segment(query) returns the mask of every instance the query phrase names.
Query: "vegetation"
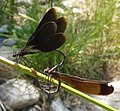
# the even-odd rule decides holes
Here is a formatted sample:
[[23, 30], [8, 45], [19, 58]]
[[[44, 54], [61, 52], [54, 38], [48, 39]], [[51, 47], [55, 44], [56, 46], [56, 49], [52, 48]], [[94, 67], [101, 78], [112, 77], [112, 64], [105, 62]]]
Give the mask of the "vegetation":
[[[82, 10], [82, 13], [76, 13], [72, 12], [73, 8], [65, 7], [63, 6], [61, 2], [58, 2], [54, 0], [52, 0], [49, 2], [41, 2], [37, 0], [34, 0], [32, 4], [21, 2], [19, 3], [13, 0], [9, 0], [9, 3], [5, 0], [3, 0], [1, 4], [0, 11], [1, 15], [0, 18], [0, 27], [4, 24], [9, 24], [9, 35], [5, 36], [10, 37], [17, 41], [17, 44], [13, 47], [16, 48], [22, 48], [25, 44], [30, 35], [33, 33], [39, 22], [42, 17], [46, 11], [46, 10], [52, 6], [56, 6], [61, 8], [65, 10], [64, 17], [65, 15], [68, 22], [68, 24], [67, 29], [65, 33], [66, 37], [66, 43], [59, 49], [66, 54], [67, 58], [64, 65], [59, 70], [62, 72], [69, 73], [74, 75], [78, 75], [82, 77], [92, 78], [99, 79], [108, 79], [115, 76], [111, 74], [117, 74], [119, 69], [119, 60], [120, 56], [119, 45], [120, 41], [119, 37], [120, 35], [119, 31], [120, 25], [120, 16], [119, 11], [120, 13], [119, 1], [117, 0], [101, 0], [103, 1], [94, 0], [94, 2], [88, 1], [87, 1], [83, 4], [86, 9]], [[36, 69], [40, 71], [45, 70], [46, 66], [51, 67], [58, 63], [62, 58], [57, 52], [53, 52], [45, 53], [41, 52], [40, 54], [32, 55], [28, 55], [28, 57], [32, 58], [32, 66], [36, 68]], [[79, 4], [75, 4], [77, 8], [80, 9]], [[63, 16], [63, 14], [58, 14], [58, 16], [61, 15]]]
[[[51, 0], [48, 2], [41, 2], [41, 0], [33, 0], [33, 3], [18, 2], [15, 0], [2, 0], [0, 3], [0, 27], [5, 24], [9, 25], [9, 34], [4, 34], [7, 38], [11, 38], [17, 41], [13, 48], [14, 49], [19, 49], [23, 48], [31, 34], [33, 33], [43, 15], [45, 14], [46, 10], [53, 6], [57, 6], [64, 10], [65, 14], [58, 13], [58, 16], [65, 16], [67, 20], [68, 24], [65, 34], [66, 36], [66, 42], [60, 49], [66, 56], [66, 60], [64, 65], [58, 69], [59, 71], [74, 75], [77, 75], [81, 77], [96, 79], [104, 79], [108, 80], [116, 76], [119, 76], [120, 58], [120, 31], [119, 33], [120, 27], [120, 5], [119, 0], [87, 0], [80, 4], [76, 2], [72, 8], [63, 6], [62, 1]], [[63, 58], [57, 52], [53, 51], [53, 52], [46, 53], [40, 52], [39, 54], [29, 55], [26, 57], [32, 61], [32, 66], [40, 72], [41, 72], [47, 67], [51, 67], [60, 62]], [[65, 92], [62, 96], [67, 97]], [[28, 66], [31, 65], [28, 60]]]

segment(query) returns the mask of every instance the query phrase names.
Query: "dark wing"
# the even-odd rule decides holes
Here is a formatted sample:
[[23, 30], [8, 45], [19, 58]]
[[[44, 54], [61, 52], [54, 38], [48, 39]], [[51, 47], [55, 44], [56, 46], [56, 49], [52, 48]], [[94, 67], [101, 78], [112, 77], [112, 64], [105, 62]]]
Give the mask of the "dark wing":
[[59, 74], [60, 77], [62, 81], [63, 81], [71, 86], [76, 89], [82, 92], [91, 94], [102, 95], [107, 95], [111, 94], [114, 90], [114, 87], [111, 85], [110, 87], [107, 82], [103, 82], [92, 80], [88, 80], [74, 76], [67, 75], [63, 74]]
[[65, 40], [65, 36], [63, 34], [66, 28], [67, 24], [66, 18], [62, 17], [58, 19], [56, 19], [57, 17], [56, 9], [55, 8], [51, 8], [44, 16], [38, 26], [35, 31], [28, 40], [28, 41], [25, 47], [26, 49], [29, 46], [34, 49], [36, 49], [40, 50], [44, 52], [47, 52], [52, 51], [58, 48], [62, 45], [64, 44]]
[[49, 10], [48, 11], [43, 17], [36, 29], [34, 33], [32, 34], [28, 40], [29, 41], [33, 38], [36, 33], [40, 33], [38, 32], [39, 30], [42, 26], [43, 25], [48, 22], [53, 21], [55, 21], [57, 19], [57, 15], [56, 10], [55, 8], [52, 8]]
[[42, 26], [37, 32], [38, 33], [36, 33], [32, 36], [30, 40], [29, 39], [26, 45], [27, 46], [37, 46], [37, 44], [42, 44], [42, 42], [47, 40], [51, 38], [55, 33], [57, 29], [57, 26], [55, 22], [52, 21], [48, 22], [43, 25]]
[[38, 44], [33, 48], [38, 49], [39, 49], [44, 52], [47, 52], [52, 51], [56, 49], [57, 49], [64, 44], [65, 40], [65, 35], [64, 37], [63, 33], [57, 33], [49, 39], [45, 41], [44, 41], [40, 44]]
[[36, 33], [42, 25], [50, 21], [55, 21], [57, 18], [57, 13], [55, 8], [51, 8], [50, 11], [49, 9], [47, 13], [46, 11], [46, 13], [43, 17], [35, 31]]
[[59, 32], [65, 33], [64, 32], [67, 26], [67, 22], [65, 18], [63, 17], [62, 17], [58, 19], [54, 22], [57, 24], [57, 29], [56, 33]]

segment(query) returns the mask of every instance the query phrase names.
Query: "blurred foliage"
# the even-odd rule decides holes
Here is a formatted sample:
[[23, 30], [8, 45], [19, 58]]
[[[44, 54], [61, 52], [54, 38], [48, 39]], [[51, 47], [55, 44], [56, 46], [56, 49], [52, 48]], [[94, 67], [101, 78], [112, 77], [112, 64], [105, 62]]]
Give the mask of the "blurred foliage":
[[[106, 79], [114, 77], [114, 73], [119, 75], [119, 64], [120, 52], [119, 48], [120, 41], [119, 36], [120, 38], [120, 30], [119, 32], [120, 26], [120, 6], [119, 0], [100, 0], [102, 1], [96, 0], [92, 1], [90, 0], [86, 0], [82, 6], [84, 6], [84, 10], [80, 9], [80, 4], [72, 8], [63, 6], [61, 1], [56, 1], [54, 0], [43, 2], [40, 0], [33, 0], [33, 3], [18, 2], [13, 0], [2, 0], [0, 3], [0, 27], [4, 24], [9, 24], [10, 37], [14, 38], [18, 42], [13, 48], [22, 48], [25, 44], [27, 40], [34, 31], [43, 15], [45, 14], [46, 10], [50, 8], [51, 6], [55, 6], [59, 7], [64, 10], [65, 14], [57, 14], [60, 15], [65, 16], [68, 22], [68, 25], [65, 33], [66, 37], [66, 43], [59, 49], [65, 53], [67, 57], [64, 65], [58, 69], [62, 72], [69, 73], [74, 75], [78, 75], [82, 77], [101, 79]], [[39, 72], [46, 68], [46, 66], [51, 67], [53, 66], [62, 60], [62, 57], [58, 53], [53, 51], [53, 52], [46, 53], [40, 52], [40, 54], [28, 55], [28, 58], [32, 59], [32, 66], [36, 68]], [[82, 12], [73, 12], [73, 8], [74, 9], [82, 10]], [[20, 15], [22, 14], [26, 15], [27, 17]]]

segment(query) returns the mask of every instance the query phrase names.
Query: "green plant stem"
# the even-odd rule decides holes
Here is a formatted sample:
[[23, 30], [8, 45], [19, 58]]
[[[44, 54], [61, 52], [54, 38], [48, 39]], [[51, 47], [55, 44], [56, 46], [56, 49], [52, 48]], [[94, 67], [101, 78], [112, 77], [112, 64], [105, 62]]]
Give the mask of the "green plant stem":
[[[97, 105], [97, 106], [101, 106], [100, 107], [109, 111], [118, 111], [118, 110], [114, 108], [99, 101], [81, 92], [63, 83], [61, 83], [61, 88], [62, 88], [68, 92], [72, 93], [73, 94], [83, 98], [90, 102], [91, 102]], [[16, 63], [5, 58], [0, 56], [0, 62], [1, 62], [10, 66], [16, 69], [18, 69], [24, 73], [25, 73], [31, 76], [35, 76], [34, 75], [32, 71], [31, 68], [29, 68], [23, 65], [19, 64]], [[36, 71], [36, 72], [40, 79], [48, 80], [45, 75]], [[55, 80], [52, 81], [57, 85], [58, 82]]]

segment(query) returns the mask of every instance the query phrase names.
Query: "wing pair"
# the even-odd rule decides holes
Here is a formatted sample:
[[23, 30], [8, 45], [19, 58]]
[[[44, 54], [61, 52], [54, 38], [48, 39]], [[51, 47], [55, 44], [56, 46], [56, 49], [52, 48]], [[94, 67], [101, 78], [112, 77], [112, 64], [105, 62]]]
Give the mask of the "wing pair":
[[26, 49], [28, 48], [26, 47], [31, 47], [32, 49], [36, 49], [41, 51], [43, 52], [47, 52], [52, 51], [57, 49], [64, 44], [65, 40], [65, 38], [64, 34], [63, 34], [66, 28], [67, 24], [66, 18], [62, 17], [58, 19], [57, 18], [57, 13], [55, 8], [51, 8], [44, 16], [38, 26], [35, 31], [28, 40], [28, 41], [25, 47], [23, 48]]
[[52, 77], [57, 80], [58, 78], [59, 77], [61, 81], [62, 81], [74, 88], [79, 91], [86, 93], [98, 95], [107, 95], [111, 94], [114, 90], [114, 87], [112, 85], [108, 85], [108, 82], [104, 82], [95, 80], [91, 80], [83, 78], [82, 78], [75, 76], [64, 74], [58, 72], [52, 71], [54, 72], [51, 72]]

